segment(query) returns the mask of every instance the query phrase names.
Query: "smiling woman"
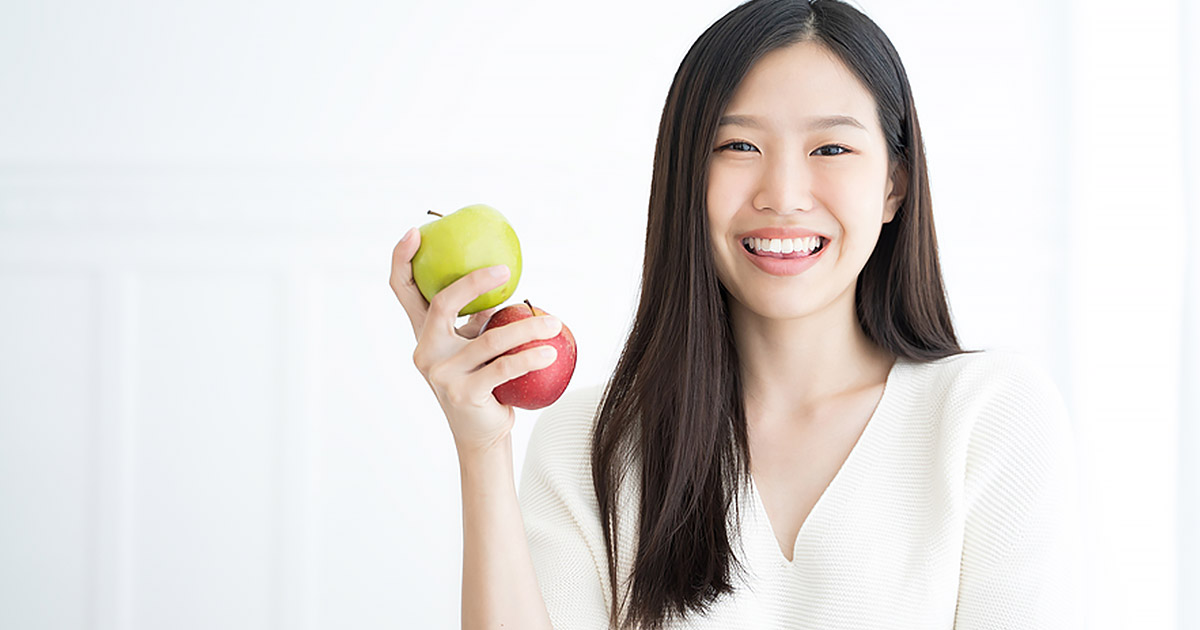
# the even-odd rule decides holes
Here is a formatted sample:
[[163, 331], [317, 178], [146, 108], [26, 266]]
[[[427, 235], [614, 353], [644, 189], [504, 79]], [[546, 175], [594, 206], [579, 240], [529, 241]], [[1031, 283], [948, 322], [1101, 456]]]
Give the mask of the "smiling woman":
[[[501, 376], [485, 361], [548, 329], [507, 327], [510, 338], [469, 325], [455, 334], [452, 313], [498, 281], [470, 274], [427, 303], [406, 284], [415, 238], [396, 246], [392, 283], [419, 333], [414, 361], [435, 389], [456, 437], [463, 480], [463, 627], [650, 628], [1070, 628], [1079, 626], [1074, 457], [1066, 409], [1051, 379], [1037, 365], [1004, 353], [963, 351], [952, 324], [939, 266], [922, 135], [905, 69], [886, 35], [862, 13], [838, 0], [751, 0], [706, 29], [685, 56], [669, 89], [659, 128], [650, 198], [640, 300], [631, 332], [607, 386], [573, 391], [541, 416], [529, 442], [517, 507], [510, 487], [512, 410], [491, 399], [489, 386]], [[542, 365], [519, 354], [504, 369], [515, 373]]]
[[[650, 202], [640, 304], [620, 361], [604, 391], [581, 392], [537, 423], [521, 485], [530, 550], [555, 627], [598, 624], [603, 613], [612, 627], [758, 628], [762, 627], [887, 628], [1074, 627], [1078, 622], [1074, 457], [1065, 408], [1051, 380], [1040, 368], [1017, 357], [961, 350], [950, 318], [938, 258], [922, 136], [905, 70], [887, 36], [859, 11], [837, 1], [754, 0], [736, 8], [701, 35], [684, 58], [670, 89], [659, 132]], [[581, 579], [566, 559], [595, 560], [596, 577]], [[585, 475], [567, 464], [586, 457], [592, 465]]]

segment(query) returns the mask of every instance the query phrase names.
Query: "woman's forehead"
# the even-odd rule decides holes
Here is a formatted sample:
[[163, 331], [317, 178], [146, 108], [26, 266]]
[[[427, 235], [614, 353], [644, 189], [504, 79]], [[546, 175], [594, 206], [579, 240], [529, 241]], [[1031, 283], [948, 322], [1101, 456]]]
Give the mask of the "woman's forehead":
[[753, 117], [764, 123], [810, 126], [814, 120], [843, 116], [853, 118], [864, 126], [874, 126], [875, 103], [871, 94], [851, 69], [824, 46], [814, 42], [803, 42], [769, 52], [755, 64], [740, 83], [726, 110], [726, 115]]

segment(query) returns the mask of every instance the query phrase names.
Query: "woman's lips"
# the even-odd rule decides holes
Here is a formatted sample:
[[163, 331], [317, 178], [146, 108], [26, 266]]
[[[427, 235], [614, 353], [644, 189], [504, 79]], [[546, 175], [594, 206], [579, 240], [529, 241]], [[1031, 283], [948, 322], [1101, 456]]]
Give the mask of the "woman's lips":
[[738, 249], [754, 264], [767, 273], [776, 276], [787, 276], [798, 275], [814, 265], [823, 255], [828, 248], [830, 244], [827, 240], [823, 246], [814, 253], [806, 256], [797, 256], [793, 254], [785, 254], [773, 252], [761, 252], [753, 253], [739, 242]]

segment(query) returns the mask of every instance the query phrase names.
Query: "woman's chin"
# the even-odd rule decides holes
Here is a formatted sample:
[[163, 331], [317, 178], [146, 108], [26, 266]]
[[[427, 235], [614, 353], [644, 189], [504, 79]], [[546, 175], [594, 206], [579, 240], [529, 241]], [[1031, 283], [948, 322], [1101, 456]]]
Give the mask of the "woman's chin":
[[811, 316], [820, 310], [821, 305], [817, 301], [794, 298], [785, 301], [763, 298], [757, 299], [738, 300], [738, 305], [745, 315], [749, 315], [758, 319], [776, 321], [786, 321], [802, 319]]

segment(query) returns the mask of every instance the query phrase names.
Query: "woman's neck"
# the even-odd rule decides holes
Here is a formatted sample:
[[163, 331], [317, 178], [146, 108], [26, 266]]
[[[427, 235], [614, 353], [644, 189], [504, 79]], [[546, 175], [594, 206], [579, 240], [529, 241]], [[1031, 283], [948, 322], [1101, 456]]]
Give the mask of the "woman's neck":
[[801, 418], [817, 416], [822, 407], [841, 396], [876, 386], [885, 381], [895, 358], [868, 338], [859, 324], [854, 311], [853, 291], [847, 299], [839, 300], [824, 309], [801, 318], [787, 320], [763, 318], [733, 301], [731, 308], [734, 334], [740, 360], [747, 410], [755, 415]]

